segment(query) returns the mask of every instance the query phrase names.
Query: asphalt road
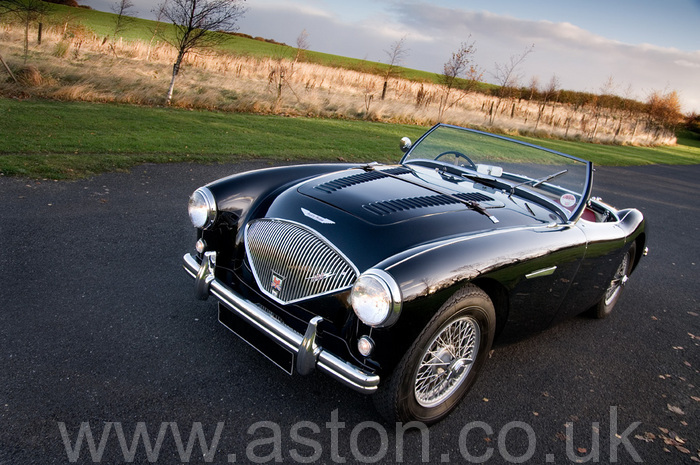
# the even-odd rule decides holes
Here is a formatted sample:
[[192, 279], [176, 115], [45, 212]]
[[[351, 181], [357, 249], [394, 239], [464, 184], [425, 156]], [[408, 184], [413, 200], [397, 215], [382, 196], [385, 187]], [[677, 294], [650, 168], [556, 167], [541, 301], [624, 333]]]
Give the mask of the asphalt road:
[[597, 169], [594, 194], [617, 207], [638, 207], [648, 218], [651, 252], [633, 276], [611, 318], [599, 322], [580, 316], [518, 343], [497, 346], [480, 377], [462, 404], [449, 418], [421, 434], [416, 428], [402, 434], [382, 423], [369, 398], [346, 389], [321, 374], [288, 377], [216, 322], [215, 303], [195, 301], [191, 280], [181, 268], [181, 256], [193, 248], [194, 232], [185, 213], [188, 195], [198, 186], [229, 173], [264, 165], [251, 163], [232, 166], [148, 165], [137, 167], [130, 174], [113, 173], [75, 182], [32, 181], [0, 177], [0, 464], [103, 463], [183, 463], [303, 462], [322, 463], [385, 462], [430, 463], [548, 463], [601, 462], [690, 463], [700, 448], [700, 311], [699, 296], [700, 166], [661, 166]]

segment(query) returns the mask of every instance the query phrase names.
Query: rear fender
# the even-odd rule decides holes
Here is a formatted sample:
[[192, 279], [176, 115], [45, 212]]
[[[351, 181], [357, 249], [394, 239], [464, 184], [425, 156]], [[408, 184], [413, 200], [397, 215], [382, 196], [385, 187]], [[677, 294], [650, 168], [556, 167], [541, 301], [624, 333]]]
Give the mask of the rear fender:
[[646, 246], [647, 230], [646, 220], [641, 212], [635, 209], [626, 209], [618, 211], [618, 216], [620, 219], [620, 227], [624, 232], [627, 237], [627, 242], [636, 242], [636, 256], [634, 257], [634, 261], [632, 271], [637, 267], [642, 256], [644, 255]]

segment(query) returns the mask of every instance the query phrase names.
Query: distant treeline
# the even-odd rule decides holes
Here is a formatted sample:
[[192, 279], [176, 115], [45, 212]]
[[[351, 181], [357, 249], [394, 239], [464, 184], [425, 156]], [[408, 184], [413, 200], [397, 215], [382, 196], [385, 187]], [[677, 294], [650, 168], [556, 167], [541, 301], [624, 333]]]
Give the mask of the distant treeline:
[[290, 47], [285, 43], [276, 41], [271, 39], [267, 39], [262, 37], [254, 37], [248, 34], [236, 32], [218, 31], [217, 32], [233, 36], [259, 41], [271, 44], [283, 46], [286, 47]]
[[43, 0], [49, 3], [50, 3], [68, 6], [72, 7], [88, 9], [93, 9], [90, 7], [85, 5], [81, 5], [75, 0]]

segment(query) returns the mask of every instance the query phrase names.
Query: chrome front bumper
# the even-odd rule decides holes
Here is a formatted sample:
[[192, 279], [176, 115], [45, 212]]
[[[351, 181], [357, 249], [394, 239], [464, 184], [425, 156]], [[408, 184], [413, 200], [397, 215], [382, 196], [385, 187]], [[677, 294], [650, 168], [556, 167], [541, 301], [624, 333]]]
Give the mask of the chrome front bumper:
[[195, 292], [198, 298], [205, 299], [210, 295], [214, 296], [230, 310], [279, 345], [295, 354], [295, 367], [297, 372], [303, 375], [311, 373], [316, 367], [347, 386], [360, 392], [369, 394], [375, 392], [379, 383], [379, 376], [365, 371], [349, 363], [316, 345], [316, 327], [323, 319], [318, 316], [312, 319], [303, 335], [290, 328], [253, 303], [241, 297], [214, 276], [214, 270], [216, 255], [212, 252], [206, 252], [201, 267], [190, 253], [183, 256], [184, 268], [195, 280]]

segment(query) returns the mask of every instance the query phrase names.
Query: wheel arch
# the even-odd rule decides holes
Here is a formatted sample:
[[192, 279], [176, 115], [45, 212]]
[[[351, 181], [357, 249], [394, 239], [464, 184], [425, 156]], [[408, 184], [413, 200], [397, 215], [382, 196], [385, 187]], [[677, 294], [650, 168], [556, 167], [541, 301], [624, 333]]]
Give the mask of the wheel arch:
[[634, 243], [636, 247], [633, 265], [631, 270], [634, 271], [638, 265], [642, 257], [644, 256], [646, 248], [646, 234], [647, 233], [643, 232], [635, 239]]
[[473, 284], [483, 290], [490, 298], [494, 306], [496, 317], [496, 328], [495, 337], [497, 338], [504, 328], [506, 324], [510, 310], [510, 301], [508, 292], [505, 286], [498, 281], [494, 279], [482, 277], [471, 281]]

